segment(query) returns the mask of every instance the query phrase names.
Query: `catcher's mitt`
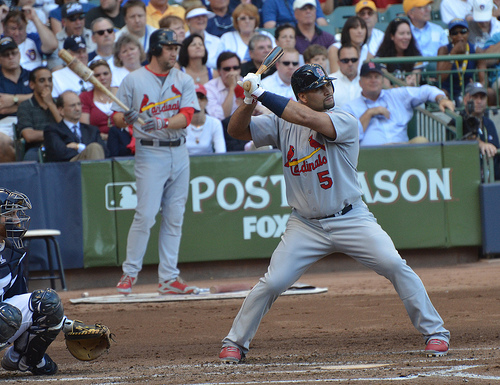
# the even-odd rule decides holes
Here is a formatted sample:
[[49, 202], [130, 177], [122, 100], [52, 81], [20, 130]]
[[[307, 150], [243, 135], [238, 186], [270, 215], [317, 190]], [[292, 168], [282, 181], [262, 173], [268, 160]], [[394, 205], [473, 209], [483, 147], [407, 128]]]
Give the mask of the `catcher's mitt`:
[[114, 335], [110, 332], [109, 328], [104, 325], [97, 323], [94, 325], [86, 325], [79, 321], [75, 321], [70, 331], [65, 332], [65, 339], [67, 348], [73, 356], [79, 360], [86, 361], [94, 360], [99, 357], [110, 348], [110, 341], [113, 340]]

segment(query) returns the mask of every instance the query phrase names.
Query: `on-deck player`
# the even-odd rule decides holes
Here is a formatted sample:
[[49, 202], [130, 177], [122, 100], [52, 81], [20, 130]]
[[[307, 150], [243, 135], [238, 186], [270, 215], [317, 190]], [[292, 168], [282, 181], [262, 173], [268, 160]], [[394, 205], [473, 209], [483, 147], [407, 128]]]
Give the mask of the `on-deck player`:
[[[192, 78], [174, 67], [180, 45], [173, 31], [166, 29], [159, 29], [151, 34], [148, 55], [149, 64], [129, 74], [120, 85], [117, 96], [130, 110], [126, 112], [114, 102], [112, 109], [117, 112], [112, 116], [116, 126], [120, 128], [133, 124], [136, 142], [135, 169], [137, 192], [137, 206], [133, 221], [128, 235], [126, 257], [122, 267], [123, 274], [117, 286], [118, 292], [126, 295], [132, 292], [132, 285], [136, 283], [138, 274], [141, 269], [149, 238], [151, 228], [155, 222], [155, 217], [161, 207], [162, 220], [159, 237], [159, 284], [158, 291], [162, 294], [189, 294], [199, 292], [197, 287], [187, 285], [180, 279], [177, 265], [182, 226], [189, 185], [189, 156], [185, 145], [186, 139], [186, 128], [190, 123], [195, 110], [200, 110]], [[139, 115], [146, 123], [141, 126], [138, 121]]]
[[[334, 252], [345, 253], [391, 281], [400, 297], [414, 326], [423, 336], [426, 344], [425, 353], [429, 356], [440, 356], [448, 353], [450, 333], [444, 328], [442, 319], [432, 304], [420, 279], [399, 255], [390, 238], [380, 226], [361, 198], [362, 193], [357, 177], [357, 168], [359, 149], [358, 122], [352, 115], [334, 107], [332, 78], [328, 77], [321, 66], [314, 64], [307, 64], [294, 71], [291, 83], [298, 102], [268, 92], [260, 87], [260, 76], [249, 74], [242, 80], [251, 82], [252, 86], [250, 92], [245, 91], [245, 102], [233, 114], [228, 127], [229, 135], [242, 140], [253, 140], [256, 146], [273, 145], [281, 150], [288, 202], [292, 211], [280, 243], [273, 253], [267, 273], [249, 293], [233, 323], [231, 330], [223, 340], [223, 347], [218, 358], [225, 362], [238, 363], [243, 359], [262, 319], [279, 295], [294, 283], [313, 263]], [[256, 98], [275, 114], [252, 117], [252, 113], [256, 105]]]

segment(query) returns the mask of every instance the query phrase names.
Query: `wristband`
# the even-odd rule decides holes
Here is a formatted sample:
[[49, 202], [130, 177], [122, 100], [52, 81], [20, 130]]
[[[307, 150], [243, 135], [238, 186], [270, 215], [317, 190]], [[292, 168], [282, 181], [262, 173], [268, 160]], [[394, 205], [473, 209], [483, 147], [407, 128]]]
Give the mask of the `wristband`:
[[288, 103], [291, 99], [266, 91], [257, 99], [262, 103], [262, 104], [279, 117], [281, 118], [282, 114]]

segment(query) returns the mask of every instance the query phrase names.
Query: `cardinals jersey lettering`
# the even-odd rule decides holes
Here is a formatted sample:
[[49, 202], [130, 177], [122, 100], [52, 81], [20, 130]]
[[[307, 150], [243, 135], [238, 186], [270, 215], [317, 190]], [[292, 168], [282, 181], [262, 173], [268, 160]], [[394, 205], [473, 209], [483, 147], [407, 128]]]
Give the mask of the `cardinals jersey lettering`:
[[337, 133], [337, 137], [334, 141], [309, 128], [290, 123], [271, 114], [253, 117], [250, 126], [252, 137], [256, 146], [273, 145], [282, 150], [283, 165], [288, 203], [293, 208], [302, 216], [308, 218], [319, 218], [328, 216], [341, 210], [346, 206], [358, 200], [362, 193], [357, 177], [357, 163], [359, 151], [357, 120], [351, 115], [337, 108], [326, 111], [332, 121]]

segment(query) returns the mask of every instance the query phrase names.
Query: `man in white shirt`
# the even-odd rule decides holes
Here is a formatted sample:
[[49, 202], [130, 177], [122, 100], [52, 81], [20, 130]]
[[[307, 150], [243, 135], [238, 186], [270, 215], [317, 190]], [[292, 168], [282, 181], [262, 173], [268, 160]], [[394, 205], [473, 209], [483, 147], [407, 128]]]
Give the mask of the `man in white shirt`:
[[486, 41], [496, 33], [500, 32], [500, 22], [493, 15], [493, 0], [473, 0], [472, 20], [468, 20], [469, 30], [469, 41], [474, 44], [475, 44], [476, 48], [484, 48]]
[[[53, 72], [53, 86], [52, 95], [55, 99], [65, 91], [69, 90], [73, 91], [78, 95], [82, 92], [87, 91], [93, 88], [92, 82], [85, 82], [68, 67], [63, 68]], [[69, 52], [73, 56], [80, 60], [84, 65], [88, 65], [88, 56], [85, 41], [82, 36], [72, 36], [67, 38], [64, 43], [63, 48]]]
[[291, 79], [292, 75], [299, 67], [299, 52], [294, 49], [286, 49], [280, 59], [276, 63], [276, 72], [262, 80], [262, 85], [264, 89], [272, 90], [276, 94], [294, 100], [296, 100], [291, 84]]
[[375, 28], [378, 18], [377, 6], [373, 1], [369, 0], [364, 0], [357, 3], [355, 9], [356, 15], [364, 20], [367, 26], [368, 34], [368, 39], [366, 44], [368, 45], [368, 51], [374, 56], [376, 56], [379, 47], [383, 40], [384, 36], [384, 32], [380, 30]]
[[186, 37], [192, 34], [198, 34], [204, 39], [204, 43], [208, 53], [208, 57], [206, 65], [210, 68], [215, 69], [218, 56], [221, 52], [220, 38], [207, 32], [206, 31], [208, 20], [216, 16], [214, 13], [207, 10], [205, 7], [198, 7], [192, 8], [188, 8], [185, 18], [189, 30], [186, 34]]
[[88, 54], [88, 58], [89, 64], [94, 61], [99, 60], [108, 60], [113, 58], [113, 53], [116, 36], [113, 23], [110, 19], [101, 17], [94, 20], [91, 25], [92, 35], [92, 40], [96, 45], [96, 49]]
[[334, 94], [335, 106], [340, 107], [346, 103], [360, 96], [361, 96], [361, 87], [359, 83], [360, 78], [358, 74], [358, 69], [359, 53], [356, 47], [350, 45], [340, 46], [338, 53], [338, 62], [339, 70], [328, 77], [336, 78], [333, 83], [335, 90]]
[[128, 0], [123, 6], [125, 22], [125, 26], [118, 31], [115, 38], [117, 39], [125, 33], [127, 33], [134, 37], [140, 42], [146, 53], [149, 49], [149, 41], [150, 35], [157, 29], [146, 24], [146, 6], [144, 2], [140, 0]]
[[403, 0], [403, 7], [404, 11], [410, 20], [410, 25], [412, 33], [417, 43], [419, 49], [423, 56], [436, 56], [439, 48], [444, 45], [448, 44], [448, 38], [443, 28], [436, 24], [430, 22], [431, 16], [431, 5], [434, 0]]

